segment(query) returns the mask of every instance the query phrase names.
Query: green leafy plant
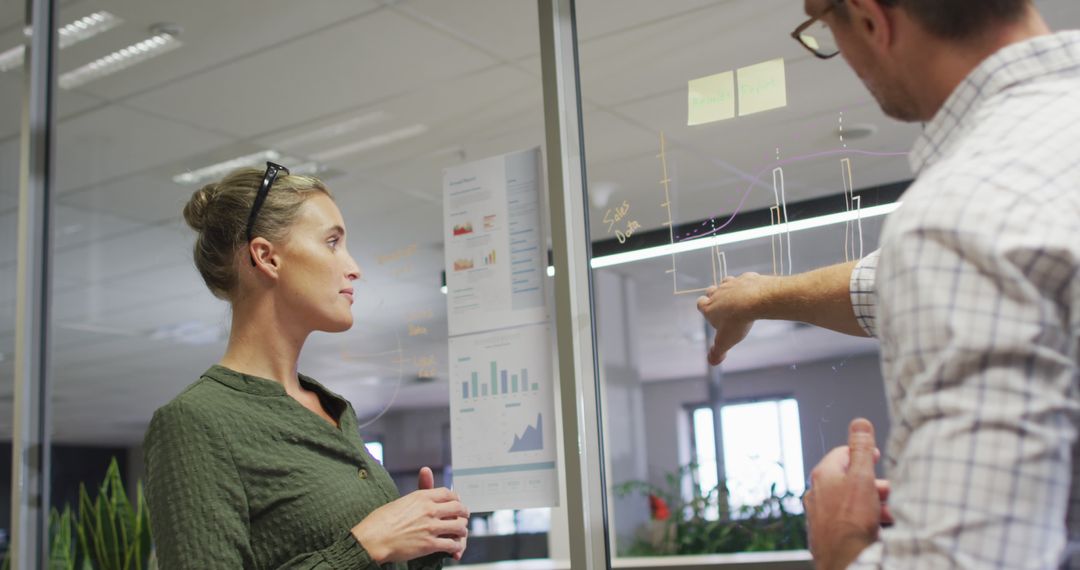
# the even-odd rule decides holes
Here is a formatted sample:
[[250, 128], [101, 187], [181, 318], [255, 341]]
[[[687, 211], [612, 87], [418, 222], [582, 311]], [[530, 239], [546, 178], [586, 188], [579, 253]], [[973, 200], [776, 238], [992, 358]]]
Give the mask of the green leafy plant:
[[[74, 531], [75, 519], [69, 505], [64, 507], [63, 513], [53, 508], [50, 514], [49, 521], [50, 543], [48, 570], [74, 570], [83, 568], [76, 565], [75, 530]], [[0, 570], [10, 570], [11, 564], [11, 553], [9, 549], [0, 565]]]
[[125, 491], [117, 462], [114, 458], [110, 464], [96, 498], [92, 501], [84, 485], [80, 485], [79, 498], [79, 518], [77, 527], [78, 545], [82, 557], [91, 563], [91, 567], [97, 570], [142, 570], [150, 567], [151, 543], [149, 515], [141, 483], [137, 484], [136, 505], [132, 506]]
[[[649, 556], [701, 554], [806, 549], [805, 515], [788, 511], [785, 504], [798, 497], [789, 492], [778, 494], [775, 485], [771, 486], [770, 495], [759, 504], [740, 507], [735, 513], [729, 512], [729, 493], [726, 482], [722, 481], [714, 488], [702, 494], [695, 483], [688, 486], [694, 490], [688, 501], [683, 494], [684, 481], [697, 481], [697, 465], [690, 464], [666, 475], [664, 488], [642, 481], [630, 481], [615, 486], [615, 493], [621, 497], [637, 494], [658, 499], [667, 506], [670, 514], [665, 520], [653, 520], [621, 554], [628, 556]], [[707, 516], [711, 511], [719, 515], [714, 518]]]
[[[149, 517], [141, 483], [137, 485], [136, 504], [132, 505], [126, 494], [118, 464], [115, 457], [111, 462], [96, 496], [92, 500], [84, 484], [80, 484], [78, 516], [73, 513], [69, 504], [62, 511], [52, 510], [49, 521], [50, 545], [48, 570], [153, 570], [157, 567], [153, 556]], [[10, 570], [10, 550], [0, 565], [0, 570]]]

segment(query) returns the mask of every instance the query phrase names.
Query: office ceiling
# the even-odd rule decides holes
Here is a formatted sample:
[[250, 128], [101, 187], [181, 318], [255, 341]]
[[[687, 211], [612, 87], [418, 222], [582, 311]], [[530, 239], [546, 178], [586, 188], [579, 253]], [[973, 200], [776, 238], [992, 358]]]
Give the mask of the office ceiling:
[[[119, 27], [60, 52], [61, 74], [148, 36], [153, 25], [165, 22], [181, 26], [180, 49], [58, 95], [54, 318], [54, 431], [57, 442], [136, 444], [154, 409], [170, 399], [221, 355], [229, 310], [206, 292], [190, 261], [191, 232], [180, 222], [180, 209], [195, 187], [172, 182], [174, 175], [234, 157], [271, 149], [299, 159], [317, 158], [350, 226], [350, 246], [365, 272], [354, 309], [358, 324], [348, 333], [312, 337], [301, 367], [349, 397], [366, 418], [386, 408], [437, 407], [447, 403], [445, 298], [439, 292], [442, 257], [442, 170], [450, 165], [544, 144], [537, 7], [529, 0], [242, 0], [220, 1], [72, 0], [62, 3], [61, 23], [104, 9], [124, 20]], [[842, 61], [817, 61], [788, 38], [788, 32], [804, 19], [801, 3], [782, 0], [589, 0], [578, 7], [591, 212], [596, 219], [626, 201], [643, 231], [662, 228], [670, 213], [662, 206], [660, 132], [668, 140], [665, 158], [673, 178], [671, 219], [678, 223], [766, 208], [773, 203], [772, 167], [784, 161], [789, 202], [842, 193], [839, 158], [850, 157], [858, 189], [910, 178], [904, 154], [919, 128], [886, 120]], [[645, 381], [655, 381], [704, 373], [704, 329], [691, 296], [673, 295], [666, 258], [608, 269], [635, 283], [641, 370]], [[0, 418], [10, 418], [11, 404], [18, 151], [22, 89], [19, 72], [0, 73], [0, 399]], [[786, 61], [787, 107], [699, 127], [687, 127], [687, 81], [776, 58]], [[873, 342], [841, 337], [813, 329], [765, 323], [729, 361], [730, 369], [743, 370], [874, 351]], [[843, 260], [842, 239], [833, 227], [796, 235], [796, 270]], [[730, 271], [771, 271], [770, 245], [765, 241], [730, 248]], [[18, 44], [22, 28], [18, 3], [0, 4], [0, 52]], [[1080, 25], [1080, 8], [1071, 0], [1037, 2], [1057, 28]], [[839, 140], [840, 123], [873, 130], [868, 138]], [[683, 277], [703, 283], [712, 278], [686, 258]], [[880, 220], [866, 222], [867, 249], [873, 246]], [[614, 237], [605, 224], [594, 223], [594, 240]], [[417, 372], [435, 365], [436, 379], [417, 380]], [[9, 421], [0, 421], [0, 439], [10, 433]], [[410, 336], [410, 323], [427, 331]]]

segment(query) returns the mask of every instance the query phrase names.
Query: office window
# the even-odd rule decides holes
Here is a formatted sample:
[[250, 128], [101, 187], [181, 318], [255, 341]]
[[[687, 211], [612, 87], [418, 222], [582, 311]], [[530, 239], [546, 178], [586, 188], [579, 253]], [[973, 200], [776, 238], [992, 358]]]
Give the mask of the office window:
[[[805, 480], [798, 405], [795, 399], [784, 399], [749, 403], [724, 405], [721, 409], [721, 424], [724, 478], [728, 492], [728, 505], [732, 518], [752, 515], [754, 508], [765, 503], [773, 496], [781, 497], [786, 511], [794, 513], [802, 513], [801, 497], [805, 489]], [[692, 423], [694, 442], [694, 458], [698, 466], [697, 490], [704, 496], [716, 490], [721, 478], [716, 458], [714, 415], [711, 407], [700, 407], [693, 410]], [[715, 519], [719, 514], [715, 507], [706, 512], [707, 517]]]
[[500, 510], [485, 514], [474, 515], [470, 522], [470, 536], [506, 535], [549, 532], [551, 525], [551, 509], [547, 508], [515, 509]]
[[383, 454], [383, 444], [378, 441], [370, 441], [364, 443], [368, 451], [380, 464], [384, 463]]

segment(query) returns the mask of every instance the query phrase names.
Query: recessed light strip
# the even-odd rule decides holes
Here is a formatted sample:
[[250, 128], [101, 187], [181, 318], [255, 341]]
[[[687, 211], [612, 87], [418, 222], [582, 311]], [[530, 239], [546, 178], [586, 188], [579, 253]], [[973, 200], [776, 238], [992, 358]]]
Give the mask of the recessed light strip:
[[176, 175], [171, 179], [178, 184], [197, 184], [210, 179], [217, 179], [234, 170], [239, 168], [258, 165], [266, 161], [280, 161], [282, 156], [278, 151], [268, 150], [234, 158]]
[[212, 180], [217, 180], [236, 169], [246, 167], [252, 167], [263, 168], [265, 161], [275, 161], [288, 167], [292, 175], [317, 175], [325, 170], [324, 166], [314, 161], [307, 161], [272, 150], [267, 150], [238, 157], [175, 175], [172, 179], [174, 183], [185, 185], [193, 185]]
[[58, 29], [58, 42], [61, 49], [65, 48], [98, 35], [115, 27], [122, 23], [121, 19], [106, 11], [99, 11], [83, 17]]
[[783, 224], [766, 226], [704, 238], [670, 244], [593, 258], [590, 266], [595, 269], [639, 261], [681, 253], [768, 237], [781, 234], [786, 231], [794, 232], [857, 220], [886, 215], [894, 211], [900, 206], [900, 201], [882, 205], [810, 218]]
[[60, 76], [58, 80], [60, 87], [67, 89], [71, 89], [112, 74], [180, 47], [182, 43], [173, 35], [169, 33], [161, 33], [124, 48]]
[[[117, 26], [122, 23], [121, 19], [106, 11], [98, 11], [74, 21], [58, 29], [58, 40], [59, 48], [63, 49], [96, 36]], [[0, 73], [20, 68], [24, 64], [25, 54], [25, 45], [19, 45], [0, 53]]]

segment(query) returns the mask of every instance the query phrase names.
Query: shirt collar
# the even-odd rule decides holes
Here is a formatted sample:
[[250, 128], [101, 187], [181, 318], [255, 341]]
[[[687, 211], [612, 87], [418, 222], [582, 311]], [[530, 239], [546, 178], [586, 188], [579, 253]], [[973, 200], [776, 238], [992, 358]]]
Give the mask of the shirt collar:
[[[283, 396], [287, 395], [283, 385], [275, 381], [235, 371], [229, 368], [216, 364], [206, 371], [202, 376], [238, 391], [259, 396]], [[346, 402], [341, 396], [329, 390], [312, 378], [299, 374], [298, 378], [305, 387], [335, 400]]]
[[974, 124], [979, 108], [991, 98], [1013, 86], [1045, 76], [1080, 67], [1080, 31], [1068, 31], [1039, 37], [1004, 47], [978, 65], [953, 92], [932, 120], [925, 127], [909, 156], [913, 172], [918, 173], [934, 164], [949, 152], [952, 148]]

